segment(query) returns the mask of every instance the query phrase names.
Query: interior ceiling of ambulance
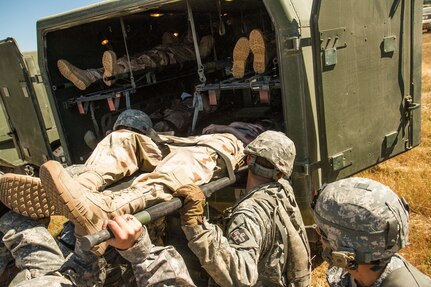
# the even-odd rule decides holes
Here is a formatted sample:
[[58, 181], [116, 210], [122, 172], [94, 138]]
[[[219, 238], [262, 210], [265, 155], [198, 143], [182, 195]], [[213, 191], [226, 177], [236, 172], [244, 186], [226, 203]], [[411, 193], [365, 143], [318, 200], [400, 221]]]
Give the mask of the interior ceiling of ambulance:
[[[205, 13], [211, 13], [213, 17], [217, 15], [226, 16], [232, 13], [236, 15], [247, 15], [247, 11], [257, 11], [263, 8], [263, 2], [259, 0], [237, 0], [231, 1], [209, 0], [204, 1], [198, 0], [190, 1], [190, 6], [195, 17], [205, 17]], [[158, 19], [161, 21], [169, 19], [173, 19], [178, 17], [182, 18], [187, 15], [187, 5], [186, 1], [180, 1], [168, 4], [139, 13], [127, 16], [129, 21], [154, 20]], [[216, 20], [216, 17], [211, 19]]]
[[[262, 1], [242, 0], [223, 1], [217, 0], [207, 0], [203, 1], [199, 0], [191, 1], [190, 2], [193, 11], [200, 12], [213, 12], [217, 11], [218, 5], [219, 3], [222, 11], [230, 11], [244, 9], [255, 9], [262, 6]], [[187, 8], [186, 1], [180, 1], [171, 4], [165, 5], [159, 8], [160, 11], [168, 12], [170, 11], [175, 12], [182, 11], [186, 11]]]
[[[135, 12], [119, 11], [118, 14], [110, 14], [110, 16], [99, 17], [95, 18], [91, 17], [81, 21], [76, 22], [73, 26], [78, 25], [83, 25], [103, 20], [113, 19], [117, 19], [120, 17], [127, 17], [129, 21], [134, 20], [138, 21], [147, 19], [152, 20], [159, 18], [167, 18], [182, 17], [187, 14], [187, 2], [182, 0], [155, 7], [151, 4], [145, 4], [139, 9], [134, 8]], [[260, 11], [264, 6], [262, 0], [234, 0], [230, 1], [222, 0], [190, 0], [190, 5], [194, 14], [201, 14], [210, 13], [213, 15], [217, 15], [226, 16], [230, 13], [237, 13], [243, 15], [247, 15], [247, 11]], [[66, 29], [71, 27], [71, 22], [66, 23], [56, 23], [54, 26], [47, 29], [53, 31]], [[104, 5], [109, 5], [109, 1], [107, 1]], [[88, 15], [92, 15], [91, 10], [90, 9]]]

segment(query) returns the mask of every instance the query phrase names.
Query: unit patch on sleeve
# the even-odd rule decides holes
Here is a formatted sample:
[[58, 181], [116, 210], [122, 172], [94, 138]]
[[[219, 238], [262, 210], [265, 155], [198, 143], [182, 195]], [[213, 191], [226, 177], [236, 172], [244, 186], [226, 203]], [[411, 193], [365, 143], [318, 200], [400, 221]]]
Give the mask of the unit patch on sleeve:
[[242, 230], [238, 229], [237, 229], [230, 233], [230, 239], [231, 239], [236, 243], [234, 244], [238, 244], [238, 245], [247, 241], [250, 239], [248, 235]]

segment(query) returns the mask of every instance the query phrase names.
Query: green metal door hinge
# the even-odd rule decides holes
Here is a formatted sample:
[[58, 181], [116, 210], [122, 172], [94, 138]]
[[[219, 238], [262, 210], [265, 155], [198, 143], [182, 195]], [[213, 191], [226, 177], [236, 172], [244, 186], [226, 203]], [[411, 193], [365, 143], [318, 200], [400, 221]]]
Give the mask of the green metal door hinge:
[[333, 171], [337, 171], [349, 166], [352, 165], [352, 149], [350, 148], [333, 156], [329, 158], [329, 161]]

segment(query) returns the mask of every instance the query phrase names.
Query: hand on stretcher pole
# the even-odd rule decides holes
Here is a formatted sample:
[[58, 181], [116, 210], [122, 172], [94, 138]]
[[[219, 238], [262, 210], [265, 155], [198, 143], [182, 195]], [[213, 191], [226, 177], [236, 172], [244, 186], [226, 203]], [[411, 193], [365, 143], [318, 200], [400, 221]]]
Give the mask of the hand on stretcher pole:
[[[169, 214], [181, 208], [183, 204], [182, 199], [178, 198], [173, 198], [171, 200], [157, 204], [133, 215], [144, 225], [153, 221]], [[243, 167], [238, 170], [239, 173], [236, 174], [234, 178], [224, 177], [211, 182], [201, 186], [200, 187], [202, 191], [208, 199], [214, 192], [230, 185], [238, 181], [241, 174], [240, 172], [247, 170], [247, 167]], [[105, 241], [113, 237], [112, 232], [108, 229], [102, 230], [94, 234], [84, 236], [82, 239], [81, 246], [84, 251], [89, 251], [92, 247]]]

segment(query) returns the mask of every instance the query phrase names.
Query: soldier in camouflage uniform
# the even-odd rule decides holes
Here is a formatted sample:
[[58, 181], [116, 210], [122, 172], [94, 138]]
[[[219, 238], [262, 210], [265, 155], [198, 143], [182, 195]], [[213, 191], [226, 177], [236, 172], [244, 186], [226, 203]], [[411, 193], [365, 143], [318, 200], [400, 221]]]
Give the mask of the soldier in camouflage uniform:
[[355, 287], [370, 286], [374, 287], [431, 286], [431, 279], [415, 268], [396, 252], [408, 244], [409, 220], [408, 207], [404, 199], [400, 199], [389, 187], [370, 179], [362, 178], [348, 178], [326, 185], [321, 189], [313, 205], [317, 230], [321, 237], [323, 249], [322, 257], [331, 264], [328, 274], [329, 285], [333, 287]]
[[[102, 79], [107, 86], [111, 86], [116, 80], [108, 80], [108, 78], [125, 72], [157, 68], [166, 66], [170, 64], [182, 63], [196, 59], [195, 51], [193, 45], [193, 40], [186, 36], [184, 43], [178, 43], [178, 38], [167, 32], [162, 35], [162, 44], [157, 46], [152, 49], [137, 54], [130, 57], [130, 63], [126, 55], [117, 59], [115, 52], [111, 50], [105, 51], [102, 57], [103, 68], [95, 69], [89, 69], [83, 70], [76, 67], [64, 59], [57, 60], [57, 66], [61, 74], [78, 88], [84, 90], [93, 83], [98, 80]], [[200, 58], [206, 58], [211, 54], [214, 44], [214, 38], [210, 35], [206, 35], [200, 39], [199, 48]]]
[[[33, 180], [27, 185], [17, 185], [21, 177], [17, 175], [10, 176], [6, 175], [0, 180], [2, 201], [14, 211], [21, 211], [11, 199], [17, 194], [33, 200], [31, 208], [24, 208], [25, 211], [35, 210], [39, 207], [46, 206], [41, 215], [57, 213], [67, 216], [75, 225], [79, 235], [91, 234], [100, 231], [103, 220], [127, 213], [133, 214], [153, 204], [172, 199], [172, 192], [183, 185], [193, 183], [199, 185], [205, 184], [215, 177], [223, 177], [226, 173], [226, 165], [230, 165], [233, 170], [242, 164], [244, 144], [246, 144], [263, 130], [263, 126], [236, 122], [228, 126], [212, 125], [204, 130], [204, 135], [184, 138], [180, 137], [157, 135], [152, 129], [152, 122], [146, 113], [135, 110], [127, 110], [120, 115], [114, 126], [115, 131], [101, 141], [85, 164], [84, 169], [75, 177], [70, 176], [58, 161], [50, 161], [41, 166], [40, 173], [43, 190], [40, 181]], [[129, 187], [118, 192], [103, 189], [126, 176], [130, 175], [139, 170], [148, 172], [138, 176]], [[103, 254], [107, 244], [101, 244], [93, 250], [99, 255]], [[27, 194], [33, 184], [37, 192]], [[221, 153], [227, 160], [220, 158]]]
[[273, 131], [266, 131], [260, 135], [245, 148], [249, 170], [246, 189], [247, 194], [236, 203], [232, 210], [228, 225], [226, 234], [217, 226], [206, 221], [203, 217], [205, 197], [199, 188], [194, 185], [187, 185], [178, 189], [173, 196], [184, 197], [184, 205], [180, 212], [183, 231], [188, 239], [190, 248], [199, 259], [203, 267], [217, 284], [221, 286], [308, 286], [310, 281], [311, 267], [309, 253], [309, 246], [300, 212], [294, 197], [293, 191], [288, 179], [291, 175], [295, 156], [295, 148], [293, 142], [282, 133]]
[[54, 286], [127, 286], [174, 286], [195, 286], [186, 268], [184, 261], [172, 246], [157, 247], [152, 244], [145, 228], [131, 215], [116, 216], [112, 221], [104, 222], [104, 229], [109, 225], [115, 237], [108, 242], [112, 246], [116, 247], [121, 256], [128, 260], [133, 268], [134, 274], [130, 274], [126, 280], [107, 283], [106, 277], [110, 275], [105, 269], [107, 262], [103, 259], [89, 252], [82, 251], [78, 239], [75, 252], [69, 254], [65, 260], [64, 254], [44, 225], [16, 213], [8, 212], [0, 220], [0, 231], [4, 234], [2, 242], [2, 252], [0, 256], [0, 268], [4, 268], [7, 263], [13, 259], [20, 272], [12, 281], [9, 286], [29, 286], [33, 287]]

